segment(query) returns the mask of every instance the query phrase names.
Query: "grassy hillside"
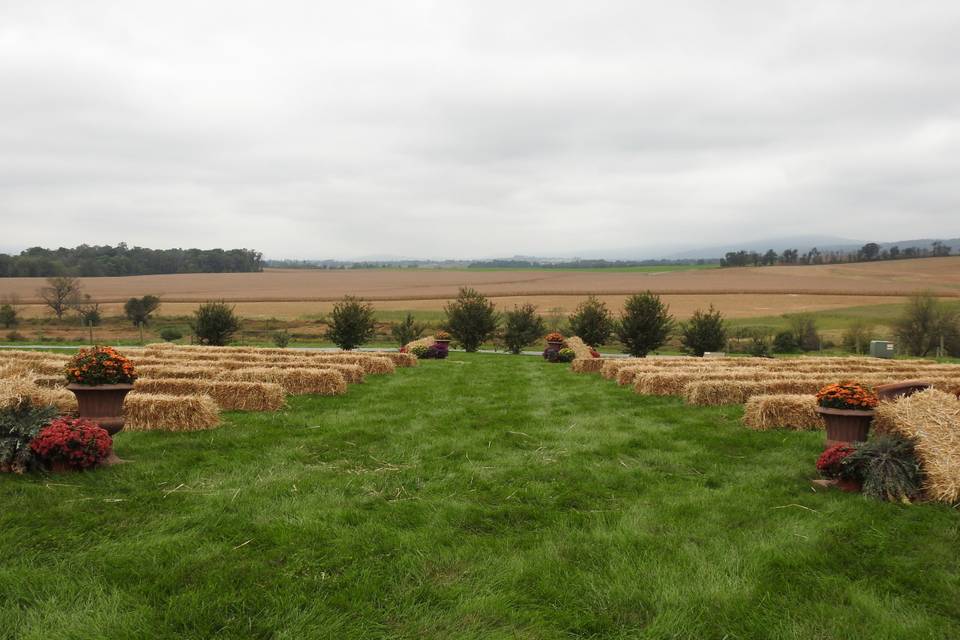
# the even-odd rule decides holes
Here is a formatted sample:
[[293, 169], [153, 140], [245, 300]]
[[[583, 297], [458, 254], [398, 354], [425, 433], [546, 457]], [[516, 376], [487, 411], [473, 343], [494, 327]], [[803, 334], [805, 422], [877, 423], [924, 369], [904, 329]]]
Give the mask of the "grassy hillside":
[[888, 505], [839, 492], [812, 492], [809, 482], [823, 433], [749, 432], [739, 425], [740, 408], [688, 408], [676, 399], [639, 397], [626, 388], [531, 358], [456, 354], [448, 361], [434, 361], [356, 386], [340, 398], [300, 397], [280, 414], [230, 414], [226, 427], [203, 433], [125, 433], [117, 438], [118, 453], [131, 463], [82, 475], [0, 478], [0, 548], [0, 637], [19, 638], [667, 638], [960, 638], [960, 516], [945, 505]]

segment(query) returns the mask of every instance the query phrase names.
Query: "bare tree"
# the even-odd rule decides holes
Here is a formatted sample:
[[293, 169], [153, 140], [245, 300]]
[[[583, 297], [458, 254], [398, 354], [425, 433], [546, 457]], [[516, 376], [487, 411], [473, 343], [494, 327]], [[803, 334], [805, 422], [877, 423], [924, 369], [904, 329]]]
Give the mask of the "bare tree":
[[46, 305], [50, 307], [56, 317], [60, 320], [66, 311], [76, 306], [80, 299], [82, 284], [78, 279], [70, 276], [47, 277], [47, 286], [39, 288], [37, 292]]

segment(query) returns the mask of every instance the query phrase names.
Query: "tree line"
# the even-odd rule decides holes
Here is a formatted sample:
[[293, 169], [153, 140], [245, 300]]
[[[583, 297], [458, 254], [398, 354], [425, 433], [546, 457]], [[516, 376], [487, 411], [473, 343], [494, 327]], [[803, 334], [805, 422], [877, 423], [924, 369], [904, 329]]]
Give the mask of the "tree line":
[[72, 248], [47, 249], [40, 247], [29, 248], [16, 255], [0, 254], [0, 277], [46, 277], [63, 276], [86, 277], [195, 273], [258, 272], [263, 270], [262, 253], [248, 249], [152, 249], [140, 247], [129, 248], [124, 242], [114, 246], [82, 245]]
[[830, 264], [938, 257], [950, 256], [953, 248], [940, 241], [934, 241], [930, 247], [907, 247], [902, 249], [895, 245], [885, 249], [876, 243], [868, 243], [856, 251], [821, 251], [815, 247], [802, 254], [796, 249], [786, 249], [781, 254], [771, 249], [763, 253], [743, 250], [727, 253], [720, 263], [722, 267], [766, 266], [779, 265], [807, 265]]

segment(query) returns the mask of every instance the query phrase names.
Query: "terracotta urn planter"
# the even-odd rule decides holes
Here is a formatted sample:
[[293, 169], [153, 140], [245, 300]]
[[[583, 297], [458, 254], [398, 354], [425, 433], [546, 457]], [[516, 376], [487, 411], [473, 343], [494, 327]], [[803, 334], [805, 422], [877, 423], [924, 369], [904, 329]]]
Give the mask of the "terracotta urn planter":
[[133, 384], [83, 385], [74, 383], [67, 385], [67, 389], [73, 392], [77, 398], [79, 409], [78, 413], [79, 417], [88, 419], [97, 423], [112, 436], [121, 431], [124, 425], [123, 408], [124, 399], [133, 388]]
[[842, 491], [850, 493], [860, 493], [862, 490], [862, 485], [860, 481], [851, 479], [840, 478], [836, 480], [836, 487]]
[[816, 411], [821, 415], [826, 427], [826, 446], [830, 447], [836, 444], [862, 442], [866, 441], [869, 430], [874, 414], [874, 410], [860, 410], [838, 409], [817, 406]]
[[563, 341], [547, 341], [547, 350], [559, 351], [563, 346]]
[[905, 397], [932, 387], [932, 383], [928, 381], [918, 380], [909, 380], [901, 382], [875, 386], [875, 393], [880, 400], [892, 401], [900, 397]]

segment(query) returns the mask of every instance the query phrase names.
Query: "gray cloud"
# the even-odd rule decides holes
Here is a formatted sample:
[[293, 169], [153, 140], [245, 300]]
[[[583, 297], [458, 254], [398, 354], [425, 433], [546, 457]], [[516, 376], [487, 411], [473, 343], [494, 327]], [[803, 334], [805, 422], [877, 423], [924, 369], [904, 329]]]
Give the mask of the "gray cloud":
[[4, 247], [125, 241], [146, 246], [249, 246], [275, 257], [317, 257], [392, 254], [431, 256], [568, 255], [605, 248], [694, 244], [805, 233], [886, 239], [957, 234], [960, 162], [959, 4], [951, 2], [707, 2], [654, 3], [276, 2], [35, 2], [9, 0], [0, 7], [0, 205]]

